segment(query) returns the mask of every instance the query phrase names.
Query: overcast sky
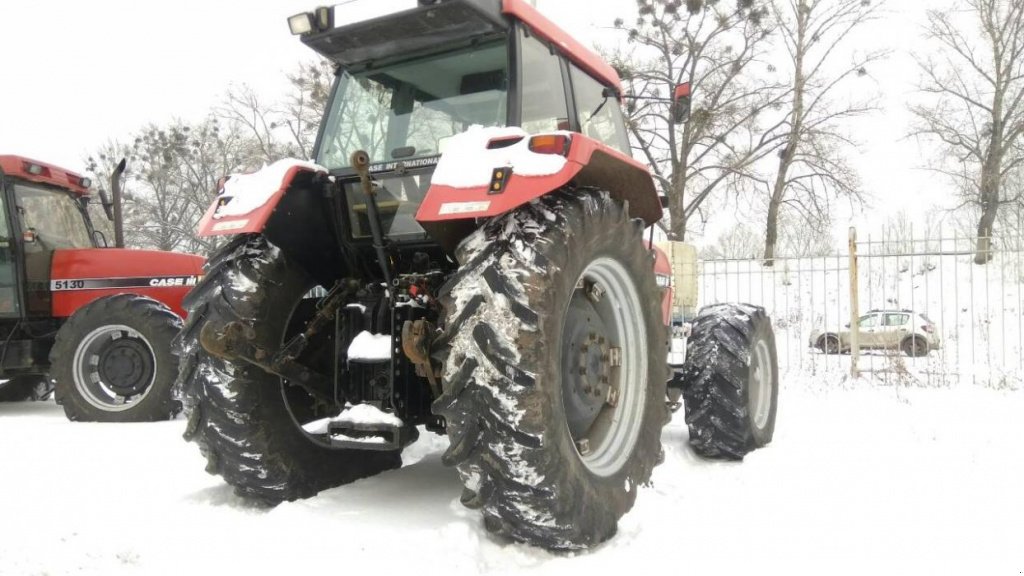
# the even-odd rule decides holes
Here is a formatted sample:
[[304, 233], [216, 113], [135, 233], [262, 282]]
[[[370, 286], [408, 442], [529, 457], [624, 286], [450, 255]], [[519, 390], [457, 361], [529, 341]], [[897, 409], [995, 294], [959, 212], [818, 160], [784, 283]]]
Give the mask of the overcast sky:
[[[284, 73], [312, 53], [287, 31], [286, 16], [313, 8], [316, 0], [247, 1], [243, 2], [118, 0], [97, 2], [77, 0], [0, 0], [0, 49], [4, 72], [0, 97], [0, 153], [17, 153], [82, 171], [85, 156], [105, 140], [124, 137], [148, 122], [163, 122], [175, 117], [198, 121], [219, 101], [230, 83], [248, 83], [271, 99], [285, 92]], [[935, 196], [945, 194], [944, 183], [916, 169], [924, 162], [915, 143], [903, 140], [906, 129], [905, 101], [912, 92], [916, 72], [908, 52], [919, 45], [924, 8], [937, 0], [891, 0], [889, 16], [863, 33], [860, 42], [894, 49], [892, 58], [871, 70], [872, 78], [850, 89], [881, 89], [883, 114], [856, 124], [855, 137], [862, 143], [856, 161], [867, 189], [876, 195], [868, 217], [850, 215], [850, 222], [871, 222], [877, 212], [919, 207]], [[585, 43], [612, 40], [615, 34], [607, 29], [616, 16], [631, 14], [635, 0], [538, 0], [538, 7]], [[409, 3], [413, 0], [364, 0], [377, 5]]]

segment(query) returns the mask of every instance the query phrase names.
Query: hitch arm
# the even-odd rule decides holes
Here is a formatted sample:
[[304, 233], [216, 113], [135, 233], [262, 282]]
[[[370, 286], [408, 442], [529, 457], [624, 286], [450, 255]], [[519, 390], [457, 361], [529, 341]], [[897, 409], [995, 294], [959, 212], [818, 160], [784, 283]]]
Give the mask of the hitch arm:
[[269, 358], [268, 352], [252, 343], [255, 333], [252, 328], [236, 321], [219, 328], [209, 323], [203, 326], [199, 338], [200, 343], [206, 351], [215, 356], [228, 360], [241, 360], [270, 373], [286, 379], [289, 383], [301, 386], [315, 398], [332, 406], [337, 403], [337, 399], [323, 391], [332, 389], [332, 381], [327, 377], [289, 358], [280, 360]]

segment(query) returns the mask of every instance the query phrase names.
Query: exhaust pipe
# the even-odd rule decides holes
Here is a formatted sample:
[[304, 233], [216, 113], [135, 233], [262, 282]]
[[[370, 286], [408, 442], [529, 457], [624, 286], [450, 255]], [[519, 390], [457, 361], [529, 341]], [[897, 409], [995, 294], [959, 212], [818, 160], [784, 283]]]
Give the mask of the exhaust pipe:
[[117, 165], [110, 178], [110, 184], [112, 195], [113, 212], [112, 216], [114, 230], [115, 244], [116, 248], [125, 248], [123, 228], [122, 203], [122, 194], [121, 179], [126, 167], [126, 159], [122, 159]]

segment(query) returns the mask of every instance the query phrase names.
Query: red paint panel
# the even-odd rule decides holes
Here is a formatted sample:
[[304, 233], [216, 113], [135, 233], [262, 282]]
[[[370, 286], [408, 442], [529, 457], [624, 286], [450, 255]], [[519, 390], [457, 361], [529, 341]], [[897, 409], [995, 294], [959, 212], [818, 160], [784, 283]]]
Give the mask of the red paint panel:
[[[54, 165], [15, 155], [0, 155], [0, 170], [6, 175], [38, 183], [54, 185], [82, 195], [88, 194], [88, 190], [80, 185], [82, 176]], [[39, 165], [45, 169], [44, 174], [34, 175], [26, 171], [25, 162]]]
[[[628, 156], [589, 137], [575, 133], [572, 138], [566, 165], [560, 172], [549, 176], [520, 176], [513, 173], [503, 193], [491, 195], [488, 184], [470, 188], [456, 188], [440, 185], [431, 185], [416, 215], [416, 219], [421, 222], [434, 222], [472, 218], [486, 218], [502, 214], [568, 184], [590, 161], [595, 151], [599, 150], [622, 162], [647, 172], [647, 167]], [[488, 208], [475, 212], [442, 214], [442, 205], [450, 203], [467, 203], [471, 202], [489, 202]]]
[[[672, 276], [671, 264], [665, 252], [656, 246], [654, 246], [655, 260], [654, 271], [657, 276]], [[672, 309], [673, 289], [671, 285], [663, 289], [662, 303], [661, 307], [662, 309], [663, 323], [667, 326], [671, 324], [672, 314]], [[653, 248], [650, 242], [644, 241], [649, 249]]]
[[563, 52], [579, 67], [611, 86], [622, 92], [620, 75], [607, 62], [594, 52], [583, 45], [542, 14], [525, 0], [503, 0], [503, 13], [510, 15], [526, 23], [536, 34], [560, 47]]
[[[82, 249], [78, 250], [57, 250], [54, 254], [51, 266], [51, 282], [64, 280], [186, 276], [202, 276], [205, 259], [198, 256], [176, 253], [145, 250], [113, 249]], [[52, 313], [54, 317], [68, 317], [81, 307], [101, 297], [124, 293], [133, 293], [148, 296], [164, 303], [180, 316], [186, 316], [180, 302], [191, 288], [187, 286], [168, 287], [140, 287], [57, 291], [53, 292]]]
[[262, 232], [280, 200], [298, 174], [304, 171], [313, 173], [313, 171], [301, 166], [294, 166], [284, 176], [278, 188], [266, 203], [244, 215], [236, 216], [231, 216], [215, 219], [213, 218], [218, 206], [218, 200], [215, 199], [201, 220], [198, 226], [198, 237], [212, 236]]

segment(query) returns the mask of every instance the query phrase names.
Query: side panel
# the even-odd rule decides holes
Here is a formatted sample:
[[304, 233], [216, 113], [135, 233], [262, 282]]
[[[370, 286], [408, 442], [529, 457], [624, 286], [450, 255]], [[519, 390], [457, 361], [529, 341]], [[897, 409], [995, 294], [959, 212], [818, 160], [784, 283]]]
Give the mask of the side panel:
[[81, 307], [95, 300], [106, 296], [125, 293], [132, 293], [147, 296], [163, 302], [177, 314], [184, 317], [181, 301], [203, 274], [202, 267], [205, 260], [197, 256], [175, 253], [141, 250], [115, 249], [88, 249], [84, 250], [58, 250], [53, 254], [50, 287], [52, 294], [52, 315], [57, 318], [70, 316]]

